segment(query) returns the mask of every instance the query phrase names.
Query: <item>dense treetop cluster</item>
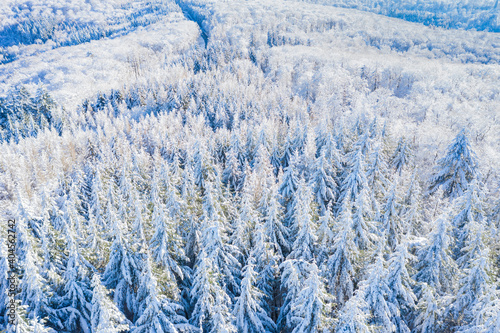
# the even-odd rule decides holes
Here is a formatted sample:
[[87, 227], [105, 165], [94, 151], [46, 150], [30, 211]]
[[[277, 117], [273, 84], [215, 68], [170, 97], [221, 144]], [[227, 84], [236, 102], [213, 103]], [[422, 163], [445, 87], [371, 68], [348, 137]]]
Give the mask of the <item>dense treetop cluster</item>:
[[[334, 119], [325, 115], [318, 122], [302, 111], [293, 116], [264, 110], [243, 116], [240, 112], [203, 110], [197, 114], [187, 106], [174, 111], [151, 113], [137, 121], [118, 112], [125, 109], [131, 95], [116, 93], [84, 104], [70, 129], [46, 129], [31, 137], [3, 144], [2, 167], [4, 183], [3, 196], [12, 203], [7, 214], [16, 218], [20, 272], [19, 319], [29, 330], [38, 325], [60, 331], [98, 332], [102, 330], [145, 332], [174, 331], [233, 332], [309, 332], [323, 331], [438, 332], [449, 330], [472, 330], [494, 324], [498, 311], [496, 283], [498, 276], [498, 207], [484, 188], [479, 166], [464, 129], [457, 135], [437, 164], [432, 179], [420, 179], [414, 166], [411, 142], [390, 135], [390, 129], [375, 118]], [[6, 248], [2, 245], [2, 274], [7, 274]]]

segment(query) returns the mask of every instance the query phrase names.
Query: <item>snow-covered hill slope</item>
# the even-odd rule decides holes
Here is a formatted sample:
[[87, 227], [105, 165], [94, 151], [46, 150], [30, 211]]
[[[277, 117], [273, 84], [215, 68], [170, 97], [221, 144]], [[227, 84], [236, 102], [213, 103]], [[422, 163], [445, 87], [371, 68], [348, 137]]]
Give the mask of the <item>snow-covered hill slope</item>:
[[[99, 3], [114, 17], [102, 17], [102, 13], [82, 10], [78, 11], [71, 7], [61, 7], [67, 12], [75, 12], [80, 22], [84, 18], [93, 24], [101, 24], [106, 30], [117, 29], [115, 33], [105, 33], [109, 36], [90, 41], [82, 40], [75, 45], [64, 46], [64, 42], [54, 41], [56, 33], [43, 43], [33, 45], [17, 44], [8, 48], [15, 48], [19, 50], [15, 59], [0, 66], [0, 94], [4, 95], [16, 85], [22, 84], [29, 88], [43, 85], [59, 103], [67, 108], [74, 108], [85, 98], [90, 97], [99, 92], [106, 92], [112, 89], [118, 89], [138, 80], [153, 80], [158, 70], [167, 66], [186, 51], [199, 43], [199, 33], [197, 25], [193, 22], [185, 19], [177, 6], [171, 3], [168, 7], [176, 9], [161, 14], [143, 25], [130, 24], [129, 20], [119, 25], [108, 23], [116, 21], [114, 7], [109, 10], [109, 4]], [[29, 16], [38, 15], [36, 10], [31, 10]], [[56, 5], [50, 11], [60, 11]], [[88, 17], [78, 16], [82, 12], [86, 13]], [[139, 2], [131, 8], [140, 6]], [[152, 12], [154, 7], [146, 8]], [[100, 9], [99, 5], [91, 7]], [[15, 39], [12, 43], [21, 42]], [[39, 4], [38, 8], [46, 8]]]
[[135, 1], [131, 2], [119, 0], [103, 1], [94, 0], [90, 1], [79, 0], [73, 1], [59, 1], [47, 0], [19, 1], [5, 0], [0, 5], [0, 63], [9, 62], [17, 58], [49, 49], [63, 46], [74, 45], [122, 33], [126, 33], [135, 27], [148, 25], [164, 18], [166, 14], [180, 11], [173, 1]]
[[424, 1], [404, 0], [386, 0], [382, 1], [376, 0], [298, 0], [300, 1], [368, 11], [380, 14], [420, 23], [447, 28], [478, 30], [494, 32], [500, 32], [500, 8], [498, 0], [428, 0]]

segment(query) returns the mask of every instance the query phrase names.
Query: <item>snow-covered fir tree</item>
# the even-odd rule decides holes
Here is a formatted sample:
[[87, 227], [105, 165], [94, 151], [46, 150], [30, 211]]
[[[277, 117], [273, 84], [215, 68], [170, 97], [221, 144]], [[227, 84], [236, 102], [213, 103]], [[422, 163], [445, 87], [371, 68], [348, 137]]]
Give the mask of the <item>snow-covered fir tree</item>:
[[297, 198], [293, 208], [294, 214], [290, 226], [291, 234], [295, 235], [294, 237], [295, 241], [292, 245], [293, 249], [287, 257], [293, 259], [298, 259], [306, 261], [312, 261], [315, 256], [315, 244], [317, 239], [316, 232], [316, 225], [313, 220], [311, 204], [312, 204], [311, 191], [302, 178], [298, 181]]
[[391, 160], [391, 167], [395, 169], [396, 172], [400, 175], [406, 166], [411, 163], [412, 153], [408, 143], [405, 138], [400, 138], [397, 145], [396, 149], [393, 154]]
[[122, 222], [115, 218], [112, 226], [114, 239], [110, 249], [110, 255], [109, 260], [104, 270], [102, 278], [104, 287], [113, 290], [113, 298], [115, 303], [118, 307], [129, 319], [133, 318], [134, 314], [133, 310], [135, 306], [135, 286], [137, 285], [140, 272], [140, 267], [138, 267], [137, 258], [131, 250], [129, 242], [125, 238], [127, 233]]
[[65, 271], [63, 277], [64, 283], [58, 294], [54, 295], [52, 301], [55, 311], [51, 314], [50, 320], [57, 330], [91, 332], [91, 306], [92, 292], [88, 275], [87, 269], [81, 261], [73, 236], [73, 232], [71, 229], [68, 241], [69, 253]]
[[400, 205], [400, 200], [396, 190], [397, 184], [395, 181], [394, 183], [384, 199], [384, 203], [382, 207], [382, 212], [381, 221], [382, 227], [387, 238], [387, 244], [391, 251], [394, 251], [396, 247], [400, 242], [403, 228], [401, 218], [399, 217]]
[[304, 261], [292, 259], [287, 259], [280, 265], [281, 275], [281, 289], [283, 293], [283, 303], [280, 309], [279, 316], [277, 322], [278, 330], [282, 332], [291, 332], [294, 328], [294, 319], [298, 310], [294, 307], [294, 303], [297, 299], [298, 295], [303, 288], [303, 281], [306, 273], [304, 267], [307, 267], [308, 264]]
[[27, 306], [26, 310], [28, 318], [33, 319], [36, 317], [43, 318], [51, 312], [48, 306], [49, 293], [47, 289], [47, 283], [40, 273], [39, 266], [36, 256], [31, 244], [30, 244], [26, 250], [25, 260], [22, 266], [24, 271], [22, 279], [19, 285], [20, 293], [19, 297], [23, 305]]
[[425, 283], [424, 283], [421, 289], [422, 289], [421, 296], [417, 305], [420, 312], [416, 318], [414, 324], [415, 328], [418, 332], [429, 333], [435, 333], [443, 331], [445, 328], [443, 320], [444, 313], [443, 315], [444, 310], [442, 304], [440, 304], [440, 300], [436, 298], [436, 293], [432, 287]]
[[417, 299], [413, 291], [416, 282], [411, 277], [408, 268], [409, 264], [414, 260], [413, 256], [409, 252], [407, 242], [403, 241], [396, 249], [396, 250], [390, 257], [388, 261], [387, 275], [384, 277], [388, 288], [387, 300], [391, 304], [392, 320], [396, 327], [396, 332], [409, 332], [411, 327], [412, 317], [416, 307]]
[[435, 228], [430, 235], [425, 245], [417, 251], [418, 262], [415, 267], [416, 271], [414, 278], [419, 282], [426, 283], [440, 295], [444, 294], [453, 290], [455, 286], [455, 280], [456, 264], [451, 256], [450, 241], [450, 224], [448, 214], [444, 213], [434, 223]]
[[231, 302], [230, 298], [220, 285], [217, 276], [219, 273], [214, 269], [214, 265], [212, 259], [206, 256], [204, 250], [200, 255], [198, 264], [195, 268], [193, 283], [191, 291], [191, 297], [193, 304], [193, 309], [190, 320], [191, 324], [199, 328], [204, 332], [217, 332], [218, 328], [231, 332], [235, 331], [232, 321], [232, 317], [228, 307]]
[[181, 239], [177, 232], [176, 226], [168, 210], [162, 203], [156, 203], [154, 208], [152, 220], [155, 232], [151, 238], [150, 243], [150, 247], [154, 260], [167, 272], [169, 279], [173, 280], [178, 277], [178, 278], [182, 279], [183, 274], [179, 264], [184, 256]]
[[92, 298], [91, 302], [92, 306], [91, 313], [91, 332], [115, 332], [117, 333], [129, 329], [129, 324], [123, 313], [120, 312], [116, 306], [107, 295], [107, 290], [102, 286], [99, 274], [94, 274], [92, 281]]
[[195, 328], [190, 326], [187, 319], [177, 313], [183, 308], [178, 304], [169, 300], [163, 295], [159, 295], [157, 281], [152, 272], [151, 261], [148, 254], [139, 281], [139, 286], [137, 292], [137, 296], [135, 313], [136, 317], [134, 327], [131, 331], [137, 333], [145, 333], [162, 332], [175, 333], [180, 331], [189, 332], [194, 332]]
[[473, 309], [485, 295], [485, 293], [490, 292], [493, 283], [489, 249], [481, 245], [481, 232], [477, 229], [473, 238], [468, 243], [464, 249], [465, 254], [461, 259], [467, 262], [459, 282], [459, 287], [455, 296], [450, 306], [450, 311], [457, 327], [460, 327], [469, 324], [474, 319]]
[[241, 294], [236, 298], [236, 302], [233, 310], [234, 324], [238, 329], [239, 332], [245, 333], [268, 332], [275, 332], [276, 327], [272, 320], [261, 305], [261, 299], [264, 295], [262, 293], [256, 286], [256, 273], [254, 269], [253, 257], [250, 257], [249, 261], [244, 269], [242, 282], [241, 283]]
[[293, 302], [292, 308], [296, 309], [292, 318], [293, 328], [294, 326], [292, 333], [309, 333], [321, 331], [328, 328], [331, 322], [328, 320], [329, 304], [330, 298], [326, 291], [321, 277], [319, 274], [319, 268], [313, 263], [308, 265], [307, 270], [307, 277], [304, 281], [302, 290], [297, 294], [297, 298]]
[[339, 314], [339, 320], [335, 327], [335, 333], [369, 333], [373, 332], [373, 327], [368, 322], [370, 318], [370, 315], [367, 304], [365, 300], [364, 289], [362, 288], [357, 290], [355, 295], [348, 300], [342, 308]]
[[[339, 218], [338, 224], [340, 228], [334, 240], [332, 247], [332, 253], [324, 265], [323, 271], [328, 281], [329, 291], [335, 298], [335, 302], [340, 308], [351, 298], [354, 293], [354, 283], [356, 278], [355, 271], [355, 265], [359, 255], [354, 239], [354, 233], [352, 229], [352, 217], [350, 208], [344, 208]], [[344, 206], [350, 207], [348, 199], [344, 200]]]
[[468, 185], [471, 181], [479, 176], [478, 163], [476, 155], [471, 148], [465, 127], [457, 135], [447, 149], [446, 155], [438, 161], [438, 166], [430, 181], [429, 192], [434, 193], [440, 186], [445, 196], [453, 198], [463, 195]]
[[325, 212], [328, 205], [332, 203], [335, 199], [337, 190], [337, 186], [334, 179], [335, 173], [333, 166], [331, 166], [325, 156], [325, 152], [322, 150], [319, 157], [317, 157], [311, 173], [310, 180], [313, 190], [314, 197], [316, 202], [320, 208], [320, 212]]

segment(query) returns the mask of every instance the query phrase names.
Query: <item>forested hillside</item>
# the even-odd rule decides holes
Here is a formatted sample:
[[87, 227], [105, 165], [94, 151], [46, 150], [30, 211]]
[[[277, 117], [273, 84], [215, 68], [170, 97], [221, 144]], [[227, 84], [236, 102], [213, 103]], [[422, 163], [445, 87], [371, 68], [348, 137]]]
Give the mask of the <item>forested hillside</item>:
[[355, 9], [373, 12], [422, 24], [447, 28], [460, 29], [470, 29], [495, 32], [500, 32], [500, 8], [498, 0], [425, 0], [421, 1], [401, 0], [384, 0], [380, 1], [368, 0], [298, 0], [302, 1]]
[[357, 10], [290, 1], [74, 1], [70, 4], [49, 0], [9, 1], [1, 6], [0, 125], [0, 232], [0, 328], [10, 332], [165, 332], [240, 333], [384, 332], [421, 333], [442, 332], [500, 332], [500, 200], [499, 196], [500, 130], [500, 38], [497, 33], [432, 28]]

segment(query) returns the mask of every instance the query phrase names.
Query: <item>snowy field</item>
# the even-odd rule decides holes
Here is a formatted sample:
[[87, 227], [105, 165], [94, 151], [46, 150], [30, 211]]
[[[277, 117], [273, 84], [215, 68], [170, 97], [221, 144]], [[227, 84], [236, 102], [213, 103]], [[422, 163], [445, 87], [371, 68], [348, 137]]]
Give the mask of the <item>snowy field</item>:
[[327, 332], [475, 333], [500, 332], [500, 8], [497, 0], [460, 1], [288, 0], [5, 0], [0, 3], [0, 217], [0, 328], [10, 332], [201, 332], [284, 333]]

